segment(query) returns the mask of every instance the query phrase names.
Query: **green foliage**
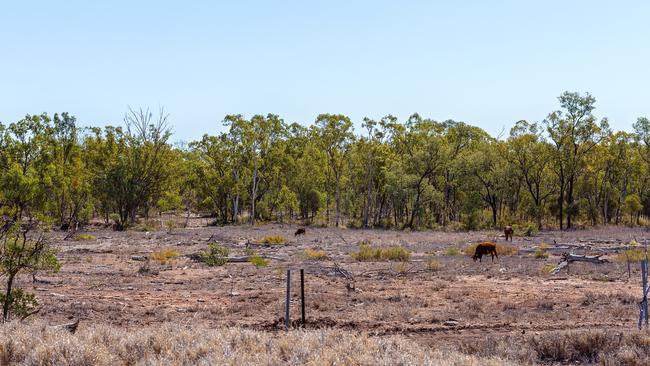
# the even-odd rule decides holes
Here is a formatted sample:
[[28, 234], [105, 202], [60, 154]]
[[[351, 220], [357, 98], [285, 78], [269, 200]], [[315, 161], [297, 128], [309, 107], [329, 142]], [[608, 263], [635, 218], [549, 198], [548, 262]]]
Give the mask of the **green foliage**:
[[12, 314], [24, 317], [30, 309], [36, 306], [36, 301], [34, 296], [14, 287], [16, 277], [19, 273], [43, 271], [58, 271], [61, 265], [56, 257], [56, 251], [41, 238], [35, 240], [30, 237], [29, 233], [31, 226], [21, 230], [21, 223], [17, 222], [13, 225], [6, 225], [0, 228], [0, 271], [3, 275], [4, 283], [4, 294], [2, 298], [3, 320], [8, 320]]
[[242, 223], [243, 217], [251, 223], [260, 220], [295, 221], [318, 226], [376, 227], [408, 229], [479, 230], [514, 224], [517, 235], [534, 236], [543, 226], [566, 227], [581, 223], [642, 225], [650, 214], [650, 189], [644, 180], [650, 173], [650, 120], [641, 116], [634, 125], [634, 133], [610, 131], [606, 118], [595, 117], [596, 100], [591, 95], [565, 92], [558, 99], [558, 110], [552, 112], [540, 123], [517, 121], [506, 140], [494, 138], [481, 129], [456, 120], [437, 121], [414, 114], [403, 120], [387, 115], [377, 120], [364, 118], [359, 132], [350, 118], [339, 114], [321, 114], [307, 127], [299, 123], [288, 124], [278, 115], [227, 115], [223, 121], [226, 131], [185, 144], [170, 145], [171, 135], [166, 112], [152, 113], [145, 109], [128, 110], [122, 127], [107, 126], [78, 129], [75, 117], [67, 113], [30, 115], [8, 125], [0, 124], [0, 213], [13, 220], [48, 219], [54, 228], [66, 229], [98, 217], [118, 230], [135, 229], [148, 230], [160, 229], [159, 225], [147, 227], [135, 225], [163, 211], [210, 214], [218, 225]]
[[208, 243], [208, 250], [202, 254], [202, 258], [205, 264], [211, 267], [216, 266], [221, 266], [225, 265], [228, 261], [229, 249], [216, 243]]
[[256, 254], [254, 254], [250, 256], [249, 255], [248, 262], [259, 268], [262, 267], [267, 267], [270, 262], [270, 261]]
[[9, 313], [19, 318], [23, 318], [29, 315], [35, 311], [38, 305], [38, 303], [34, 294], [25, 292], [21, 289], [17, 288], [12, 290], [8, 297], [5, 293], [0, 293], [0, 306], [8, 308]]

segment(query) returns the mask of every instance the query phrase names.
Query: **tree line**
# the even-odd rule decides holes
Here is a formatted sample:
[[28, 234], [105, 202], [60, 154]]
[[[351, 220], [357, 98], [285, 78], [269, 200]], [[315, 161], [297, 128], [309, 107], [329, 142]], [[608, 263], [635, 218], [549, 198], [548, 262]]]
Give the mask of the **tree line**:
[[493, 137], [480, 128], [456, 120], [436, 121], [414, 114], [403, 122], [390, 115], [377, 120], [365, 117], [357, 134], [349, 117], [338, 114], [320, 114], [310, 126], [285, 122], [279, 115], [227, 115], [223, 121], [227, 131], [185, 144], [170, 144], [171, 131], [165, 111], [129, 110], [122, 126], [81, 128], [70, 113], [29, 115], [16, 122], [0, 125], [0, 211], [5, 221], [38, 220], [66, 229], [99, 217], [119, 231], [160, 212], [204, 213], [213, 217], [214, 224], [254, 223], [258, 221], [299, 222], [352, 227], [476, 229], [518, 223], [537, 227], [571, 228], [580, 225], [622, 224], [643, 225], [650, 210], [650, 192], [648, 185], [650, 162], [650, 120], [640, 117], [634, 124], [634, 133], [611, 131], [606, 118], [598, 119], [594, 114], [596, 99], [588, 94], [565, 92], [559, 98], [559, 107], [540, 122], [517, 121], [507, 136]]

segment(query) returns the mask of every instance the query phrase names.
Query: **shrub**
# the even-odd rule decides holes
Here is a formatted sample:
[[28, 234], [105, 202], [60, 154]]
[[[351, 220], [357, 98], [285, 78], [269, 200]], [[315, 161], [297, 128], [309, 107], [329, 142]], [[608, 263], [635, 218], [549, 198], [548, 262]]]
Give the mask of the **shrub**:
[[441, 263], [437, 260], [431, 257], [428, 257], [426, 261], [427, 269], [431, 271], [438, 271], [441, 267]]
[[275, 245], [281, 245], [286, 244], [286, 239], [281, 235], [273, 235], [271, 236], [267, 236], [262, 239], [262, 240], [258, 241], [258, 244]]
[[95, 236], [90, 234], [80, 233], [81, 234], [77, 234], [74, 238], [74, 240], [79, 241], [87, 241], [96, 240], [96, 238]]
[[305, 255], [308, 260], [324, 260], [328, 258], [327, 254], [324, 250], [320, 250], [307, 248], [304, 252]]
[[177, 226], [175, 221], [173, 220], [166, 220], [164, 223], [164, 224], [167, 229], [168, 233], [171, 233], [176, 226]]
[[547, 264], [542, 265], [539, 270], [540, 273], [543, 274], [547, 274], [552, 272], [556, 267], [555, 265], [547, 263]]
[[381, 250], [381, 258], [385, 260], [393, 260], [400, 261], [404, 262], [409, 260], [411, 255], [409, 251], [404, 248], [400, 246], [394, 246], [382, 249]]
[[549, 247], [549, 246], [543, 243], [541, 244], [540, 244], [534, 253], [534, 257], [538, 259], [545, 259], [549, 257], [549, 253], [546, 249], [550, 248]]
[[228, 248], [222, 246], [216, 243], [209, 243], [207, 252], [202, 253], [202, 258], [205, 264], [211, 267], [214, 266], [222, 266], [226, 264], [228, 260], [229, 251]]
[[151, 258], [161, 264], [165, 264], [172, 261], [178, 257], [179, 255], [178, 251], [177, 251], [173, 249], [168, 249], [161, 251], [152, 253]]
[[256, 254], [254, 255], [249, 256], [248, 261], [249, 262], [259, 268], [260, 267], [267, 267], [270, 262], [270, 261]]

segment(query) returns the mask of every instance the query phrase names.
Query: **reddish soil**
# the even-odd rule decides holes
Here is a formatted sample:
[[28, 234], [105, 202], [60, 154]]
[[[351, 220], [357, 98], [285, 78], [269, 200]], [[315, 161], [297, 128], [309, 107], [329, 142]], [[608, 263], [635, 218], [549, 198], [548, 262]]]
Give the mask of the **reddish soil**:
[[[515, 256], [500, 255], [498, 260], [479, 263], [464, 255], [446, 255], [449, 247], [462, 247], [503, 234], [498, 232], [409, 232], [308, 227], [306, 235], [294, 237], [297, 226], [264, 225], [260, 226], [200, 227], [150, 232], [114, 232], [109, 229], [87, 230], [98, 239], [85, 241], [63, 240], [65, 233], [50, 233], [50, 240], [60, 248], [61, 271], [54, 274], [39, 274], [37, 283], [32, 284], [31, 276], [22, 276], [18, 284], [35, 292], [43, 307], [38, 316], [54, 324], [81, 317], [82, 322], [98, 322], [130, 327], [165, 321], [200, 323], [215, 327], [229, 325], [271, 330], [283, 329], [286, 269], [306, 269], [307, 327], [328, 327], [357, 330], [379, 335], [400, 333], [420, 342], [442, 344], [483, 334], [500, 335], [575, 329], [629, 329], [636, 326], [641, 289], [637, 263], [633, 265], [632, 278], [628, 279], [626, 264], [616, 261], [607, 264], [571, 263], [570, 272], [553, 275], [540, 271], [542, 267], [559, 263], [559, 252], [538, 260], [530, 253], [539, 243], [591, 243], [591, 249], [574, 249], [575, 253], [598, 251], [612, 252], [611, 248], [635, 238], [640, 242], [650, 235], [642, 229], [610, 228], [565, 232], [544, 232], [533, 238], [515, 237], [511, 245], [522, 250]], [[253, 245], [257, 253], [284, 259], [271, 261], [267, 267], [258, 268], [249, 263], [230, 263], [221, 267], [209, 267], [186, 256], [205, 249], [210, 238], [229, 248], [231, 255], [244, 255], [247, 241], [253, 242], [268, 235], [284, 235], [289, 244], [267, 247]], [[351, 256], [360, 240], [369, 240], [375, 246], [401, 245], [413, 252], [410, 263], [378, 262], [357, 262]], [[133, 255], [149, 255], [165, 249], [177, 250], [181, 255], [167, 265], [151, 260], [146, 271], [144, 262], [132, 260]], [[298, 272], [293, 273], [292, 319], [300, 319]], [[303, 253], [306, 248], [323, 249], [333, 260], [309, 261]], [[336, 270], [334, 261], [353, 276], [353, 280], [344, 277]], [[439, 268], [433, 271], [427, 266], [431, 258], [438, 262]], [[499, 237], [499, 244], [507, 244]]]

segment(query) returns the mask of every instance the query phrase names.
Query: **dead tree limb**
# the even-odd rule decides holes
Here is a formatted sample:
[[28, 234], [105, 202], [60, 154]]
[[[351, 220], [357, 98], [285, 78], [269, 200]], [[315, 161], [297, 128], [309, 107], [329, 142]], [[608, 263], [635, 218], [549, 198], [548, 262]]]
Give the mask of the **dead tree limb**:
[[592, 256], [584, 255], [578, 255], [570, 253], [564, 253], [562, 256], [563, 261], [558, 264], [558, 266], [551, 271], [552, 274], [556, 274], [560, 272], [561, 269], [566, 267], [569, 263], [574, 262], [586, 262], [598, 264], [608, 263], [609, 261], [607, 259], [599, 258], [603, 255], [596, 255]]

